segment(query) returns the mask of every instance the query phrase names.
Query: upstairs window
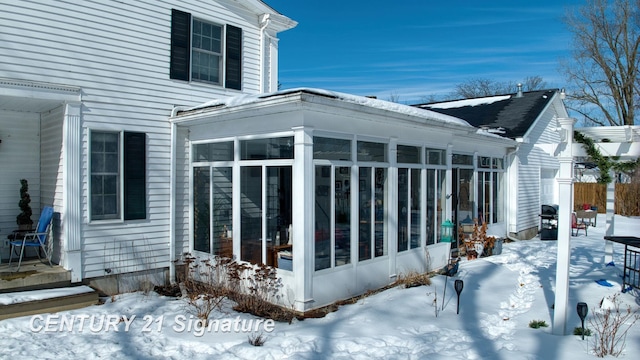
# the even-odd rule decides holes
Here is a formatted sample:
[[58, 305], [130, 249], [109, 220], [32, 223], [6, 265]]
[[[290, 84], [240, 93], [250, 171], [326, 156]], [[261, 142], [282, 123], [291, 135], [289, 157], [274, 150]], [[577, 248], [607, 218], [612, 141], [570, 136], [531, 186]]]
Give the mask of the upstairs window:
[[222, 26], [212, 24], [193, 19], [192, 42], [191, 57], [192, 65], [191, 76], [192, 80], [199, 80], [216, 84], [220, 84], [222, 64]]
[[242, 80], [242, 29], [231, 25], [220, 25], [193, 18], [190, 13], [172, 9], [171, 45], [170, 78], [188, 81], [201, 81], [221, 85], [227, 88], [241, 90]]

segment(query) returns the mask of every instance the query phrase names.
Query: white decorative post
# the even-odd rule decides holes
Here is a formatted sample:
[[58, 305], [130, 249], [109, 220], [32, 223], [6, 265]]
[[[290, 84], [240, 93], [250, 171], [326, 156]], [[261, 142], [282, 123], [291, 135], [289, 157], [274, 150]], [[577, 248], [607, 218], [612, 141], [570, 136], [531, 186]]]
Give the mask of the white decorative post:
[[[612, 181], [607, 184], [606, 213], [606, 229], [605, 236], [614, 236], [615, 202], [615, 172], [611, 169], [610, 174]], [[613, 242], [606, 240], [605, 243], [605, 250], [604, 263], [607, 264], [613, 261]]]
[[71, 282], [78, 282], [82, 281], [82, 239], [81, 234], [83, 218], [82, 209], [82, 134], [81, 103], [66, 103], [63, 124], [63, 155], [64, 161], [63, 184], [63, 192], [64, 206], [61, 220], [65, 235], [62, 240], [62, 250], [65, 254], [62, 260], [65, 269], [71, 270]]
[[571, 216], [573, 204], [573, 158], [572, 154], [573, 136], [573, 127], [575, 120], [572, 118], [560, 118], [561, 134], [560, 153], [558, 157], [560, 164], [559, 175], [557, 179], [559, 186], [558, 233], [556, 277], [556, 287], [554, 309], [554, 315], [552, 333], [555, 335], [565, 335], [568, 310], [569, 277], [571, 226]]

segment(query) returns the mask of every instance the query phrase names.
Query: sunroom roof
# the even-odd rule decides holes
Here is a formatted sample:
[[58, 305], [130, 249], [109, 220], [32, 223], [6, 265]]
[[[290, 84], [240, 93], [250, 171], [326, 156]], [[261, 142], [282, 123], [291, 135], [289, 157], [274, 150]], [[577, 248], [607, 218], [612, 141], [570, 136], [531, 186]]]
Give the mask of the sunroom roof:
[[428, 110], [378, 99], [315, 88], [293, 88], [272, 93], [262, 94], [247, 94], [234, 97], [219, 99], [215, 99], [210, 101], [185, 110], [178, 113], [180, 115], [187, 113], [191, 113], [198, 110], [215, 109], [226, 107], [233, 107], [262, 102], [266, 100], [298, 93], [306, 93], [335, 99], [346, 102], [365, 106], [377, 109], [390, 111], [395, 113], [418, 117], [438, 121], [444, 123], [468, 127], [473, 127], [467, 122], [458, 118]]

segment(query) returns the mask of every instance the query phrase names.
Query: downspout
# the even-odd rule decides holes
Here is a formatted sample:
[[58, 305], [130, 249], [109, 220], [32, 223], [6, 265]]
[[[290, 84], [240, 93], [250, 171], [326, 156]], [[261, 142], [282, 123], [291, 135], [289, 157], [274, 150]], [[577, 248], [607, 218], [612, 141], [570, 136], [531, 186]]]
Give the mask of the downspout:
[[262, 26], [260, 29], [260, 78], [259, 85], [260, 83], [259, 93], [265, 93], [264, 87], [265, 79], [264, 80], [265, 74], [265, 68], [264, 70], [265, 62], [265, 48], [264, 50], [266, 32], [265, 31], [269, 25], [271, 20], [269, 14], [263, 14], [260, 22]]
[[[170, 190], [169, 219], [169, 280], [172, 284], [176, 282], [176, 272], [175, 263], [176, 253], [175, 230], [175, 209], [176, 193], [175, 189], [176, 185], [176, 170], [177, 136], [177, 124], [170, 122], [170, 185], [169, 192]], [[170, 118], [174, 118], [178, 112], [187, 109], [184, 107], [174, 106], [171, 112]]]
[[[511, 211], [507, 211], [506, 222], [506, 230], [505, 228], [506, 238], [508, 239], [515, 242], [520, 241], [520, 239], [515, 238], [510, 235], [509, 226], [511, 219]], [[519, 149], [520, 145], [521, 144], [517, 144], [513, 149], [507, 153], [507, 158], [508, 162], [511, 156], [514, 156], [514, 162], [515, 160], [515, 155]], [[509, 200], [507, 203], [511, 203], [511, 199], [509, 196]], [[517, 178], [517, 173], [516, 176]]]

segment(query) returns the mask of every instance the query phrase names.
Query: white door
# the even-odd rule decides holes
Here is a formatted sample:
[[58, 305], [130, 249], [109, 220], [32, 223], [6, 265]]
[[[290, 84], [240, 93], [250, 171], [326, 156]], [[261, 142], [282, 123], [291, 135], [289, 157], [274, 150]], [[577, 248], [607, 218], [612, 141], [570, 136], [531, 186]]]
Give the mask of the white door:
[[540, 204], [557, 204], [558, 202], [556, 195], [556, 191], [557, 185], [555, 177], [556, 175], [556, 170], [552, 169], [541, 169], [540, 190]]

